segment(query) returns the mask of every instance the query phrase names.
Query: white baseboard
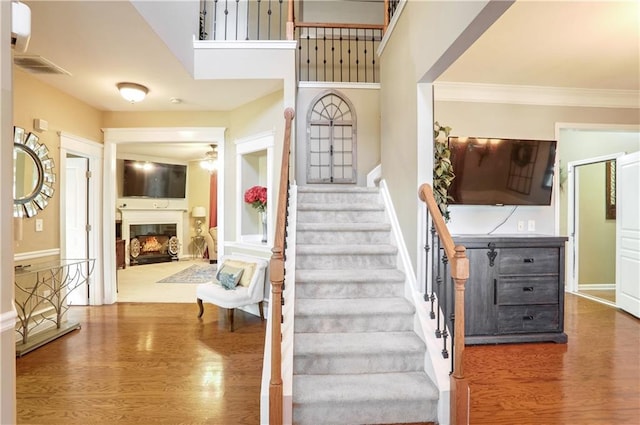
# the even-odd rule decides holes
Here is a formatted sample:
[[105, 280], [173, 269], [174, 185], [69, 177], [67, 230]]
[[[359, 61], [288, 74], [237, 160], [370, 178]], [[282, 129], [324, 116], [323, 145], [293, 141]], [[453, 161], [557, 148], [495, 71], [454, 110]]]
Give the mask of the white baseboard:
[[578, 287], [578, 291], [593, 290], [613, 290], [617, 289], [615, 283], [602, 283], [600, 284], [579, 284]]

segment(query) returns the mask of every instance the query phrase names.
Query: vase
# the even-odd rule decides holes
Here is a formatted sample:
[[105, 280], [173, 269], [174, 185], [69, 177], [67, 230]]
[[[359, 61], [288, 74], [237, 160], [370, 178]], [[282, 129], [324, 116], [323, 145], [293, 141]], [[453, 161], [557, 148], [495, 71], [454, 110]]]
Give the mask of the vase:
[[267, 216], [266, 212], [262, 211], [264, 212], [259, 212], [260, 221], [262, 226], [262, 238], [261, 243], [267, 244]]

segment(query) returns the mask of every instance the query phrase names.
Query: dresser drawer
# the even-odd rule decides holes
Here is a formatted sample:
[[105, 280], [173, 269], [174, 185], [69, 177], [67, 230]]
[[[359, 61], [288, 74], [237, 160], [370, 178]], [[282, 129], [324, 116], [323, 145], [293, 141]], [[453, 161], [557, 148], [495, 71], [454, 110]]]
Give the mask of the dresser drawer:
[[549, 276], [524, 276], [522, 277], [501, 277], [497, 283], [497, 305], [517, 305], [540, 304], [558, 304], [558, 290], [559, 282], [557, 277]]
[[518, 333], [554, 331], [559, 330], [559, 310], [558, 305], [535, 305], [533, 306], [504, 306], [499, 308], [498, 315], [498, 333]]
[[559, 261], [558, 250], [554, 248], [514, 248], [512, 249], [501, 249], [498, 256], [499, 268], [499, 272], [504, 275], [517, 274], [558, 273]]

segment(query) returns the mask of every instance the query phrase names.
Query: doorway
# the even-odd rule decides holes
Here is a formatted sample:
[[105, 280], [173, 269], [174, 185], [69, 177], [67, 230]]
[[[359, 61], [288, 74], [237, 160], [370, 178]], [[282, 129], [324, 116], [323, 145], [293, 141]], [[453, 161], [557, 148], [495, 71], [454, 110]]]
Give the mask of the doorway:
[[607, 185], [610, 181], [611, 175], [607, 173], [607, 169], [623, 153], [616, 153], [568, 163], [568, 228], [569, 233], [568, 274], [569, 290], [578, 294], [612, 306], [616, 306], [616, 218], [607, 213]]

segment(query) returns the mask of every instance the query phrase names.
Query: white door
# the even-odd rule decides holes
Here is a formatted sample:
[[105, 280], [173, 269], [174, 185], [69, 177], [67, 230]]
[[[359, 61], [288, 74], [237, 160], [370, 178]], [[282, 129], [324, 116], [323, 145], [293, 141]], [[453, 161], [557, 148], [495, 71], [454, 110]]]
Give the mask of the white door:
[[617, 262], [616, 273], [616, 302], [618, 307], [640, 318], [640, 151], [617, 158], [616, 195], [617, 236], [616, 253]]
[[[66, 192], [65, 219], [66, 243], [64, 257], [71, 259], [88, 259], [88, 180], [87, 175], [89, 163], [87, 158], [67, 156], [66, 161], [66, 183], [65, 188]], [[68, 294], [67, 302], [70, 305], [89, 305], [89, 285], [85, 283]]]

